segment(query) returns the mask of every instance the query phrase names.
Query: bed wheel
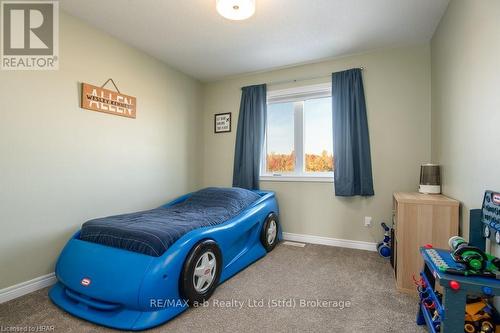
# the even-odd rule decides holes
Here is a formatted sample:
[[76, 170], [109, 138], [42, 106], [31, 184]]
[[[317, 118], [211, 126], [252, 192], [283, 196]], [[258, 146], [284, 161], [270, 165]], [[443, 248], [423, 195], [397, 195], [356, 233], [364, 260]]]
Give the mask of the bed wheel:
[[261, 241], [263, 245], [267, 252], [272, 251], [276, 245], [278, 241], [278, 235], [279, 227], [278, 216], [274, 213], [269, 214], [264, 222], [263, 228], [261, 234]]
[[218, 284], [222, 267], [222, 257], [221, 252], [216, 242], [212, 240], [206, 240], [197, 244], [190, 252], [184, 265], [181, 277], [181, 295], [192, 305], [198, 303], [202, 303], [210, 298]]

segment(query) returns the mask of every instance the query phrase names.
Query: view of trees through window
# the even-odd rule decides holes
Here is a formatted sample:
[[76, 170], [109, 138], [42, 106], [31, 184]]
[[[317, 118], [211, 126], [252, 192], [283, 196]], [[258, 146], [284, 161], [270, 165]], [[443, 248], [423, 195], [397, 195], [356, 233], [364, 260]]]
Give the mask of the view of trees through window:
[[308, 172], [333, 172], [333, 162], [334, 162], [332, 153], [324, 150], [320, 155], [316, 154], [305, 154], [305, 170]]
[[[331, 113], [331, 97], [325, 97], [296, 102], [277, 103], [268, 105], [268, 125], [266, 138], [267, 142], [266, 149], [266, 171], [270, 173], [290, 173], [333, 172], [332, 118]], [[300, 133], [295, 133], [295, 119], [302, 121], [302, 137], [296, 138]], [[303, 156], [296, 156], [294, 144], [297, 140], [302, 144]], [[301, 159], [303, 170], [296, 170], [297, 158]], [[296, 112], [302, 113], [299, 117], [295, 117]]]
[[[308, 172], [333, 172], [333, 162], [334, 162], [332, 153], [325, 150], [320, 154], [305, 154], [305, 170]], [[267, 170], [271, 172], [293, 172], [295, 167], [295, 152], [292, 151], [290, 154], [283, 154], [271, 153], [267, 154]]]
[[267, 154], [267, 170], [271, 172], [293, 172], [295, 168], [295, 154], [293, 150], [290, 154], [279, 154], [272, 152]]

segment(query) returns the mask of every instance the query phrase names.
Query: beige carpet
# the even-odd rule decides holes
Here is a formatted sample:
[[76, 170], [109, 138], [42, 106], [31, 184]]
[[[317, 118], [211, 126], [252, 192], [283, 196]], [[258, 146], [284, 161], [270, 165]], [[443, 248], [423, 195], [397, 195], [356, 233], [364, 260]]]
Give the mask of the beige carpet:
[[[171, 321], [148, 332], [369, 332], [426, 332], [415, 325], [417, 299], [395, 291], [392, 271], [388, 262], [372, 252], [314, 245], [307, 245], [303, 248], [279, 245], [275, 250], [228, 281], [219, 286], [206, 308], [190, 309]], [[102, 332], [110, 330], [84, 321], [67, 314], [52, 304], [47, 296], [48, 289], [44, 289], [0, 305], [0, 324], [4, 328], [13, 326], [24, 327], [44, 325], [53, 326], [55, 332]], [[221, 307], [223, 301], [243, 301], [243, 307]], [[326, 307], [311, 306], [316, 300], [330, 301]], [[286, 303], [280, 305], [279, 300], [295, 300], [295, 308]], [[264, 300], [264, 306], [249, 307], [260, 300]], [[272, 300], [279, 306], [270, 308], [267, 304], [268, 300]], [[300, 303], [307, 300], [313, 303], [302, 307]]]

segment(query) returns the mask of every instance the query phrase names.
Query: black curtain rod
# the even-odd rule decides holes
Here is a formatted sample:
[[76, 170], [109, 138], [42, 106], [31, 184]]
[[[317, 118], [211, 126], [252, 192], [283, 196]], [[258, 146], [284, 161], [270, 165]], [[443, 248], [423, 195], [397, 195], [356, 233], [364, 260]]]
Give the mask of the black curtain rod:
[[[287, 83], [295, 82], [312, 80], [317, 79], [325, 78], [329, 78], [331, 77], [331, 73], [327, 75], [318, 76], [312, 77], [308, 77], [296, 79], [287, 80], [275, 81], [273, 83], [273, 81], [266, 83], [269, 85], [275, 85]], [[356, 67], [354, 68], [349, 68], [351, 69], [360, 68], [358, 69], [364, 70], [364, 67]], [[340, 70], [343, 71], [345, 70]]]

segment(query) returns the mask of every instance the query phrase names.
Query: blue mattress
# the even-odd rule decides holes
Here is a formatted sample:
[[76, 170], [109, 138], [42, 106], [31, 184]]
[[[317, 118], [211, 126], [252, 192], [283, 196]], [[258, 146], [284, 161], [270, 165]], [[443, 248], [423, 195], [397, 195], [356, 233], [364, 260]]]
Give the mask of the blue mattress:
[[84, 223], [81, 230], [80, 239], [87, 241], [141, 253], [152, 256], [160, 256], [177, 240], [189, 231], [202, 227], [213, 226], [224, 222], [239, 214], [243, 210], [260, 197], [257, 193], [239, 188], [207, 188], [194, 193], [185, 201], [169, 207], [165, 207], [133, 213], [94, 219]]

